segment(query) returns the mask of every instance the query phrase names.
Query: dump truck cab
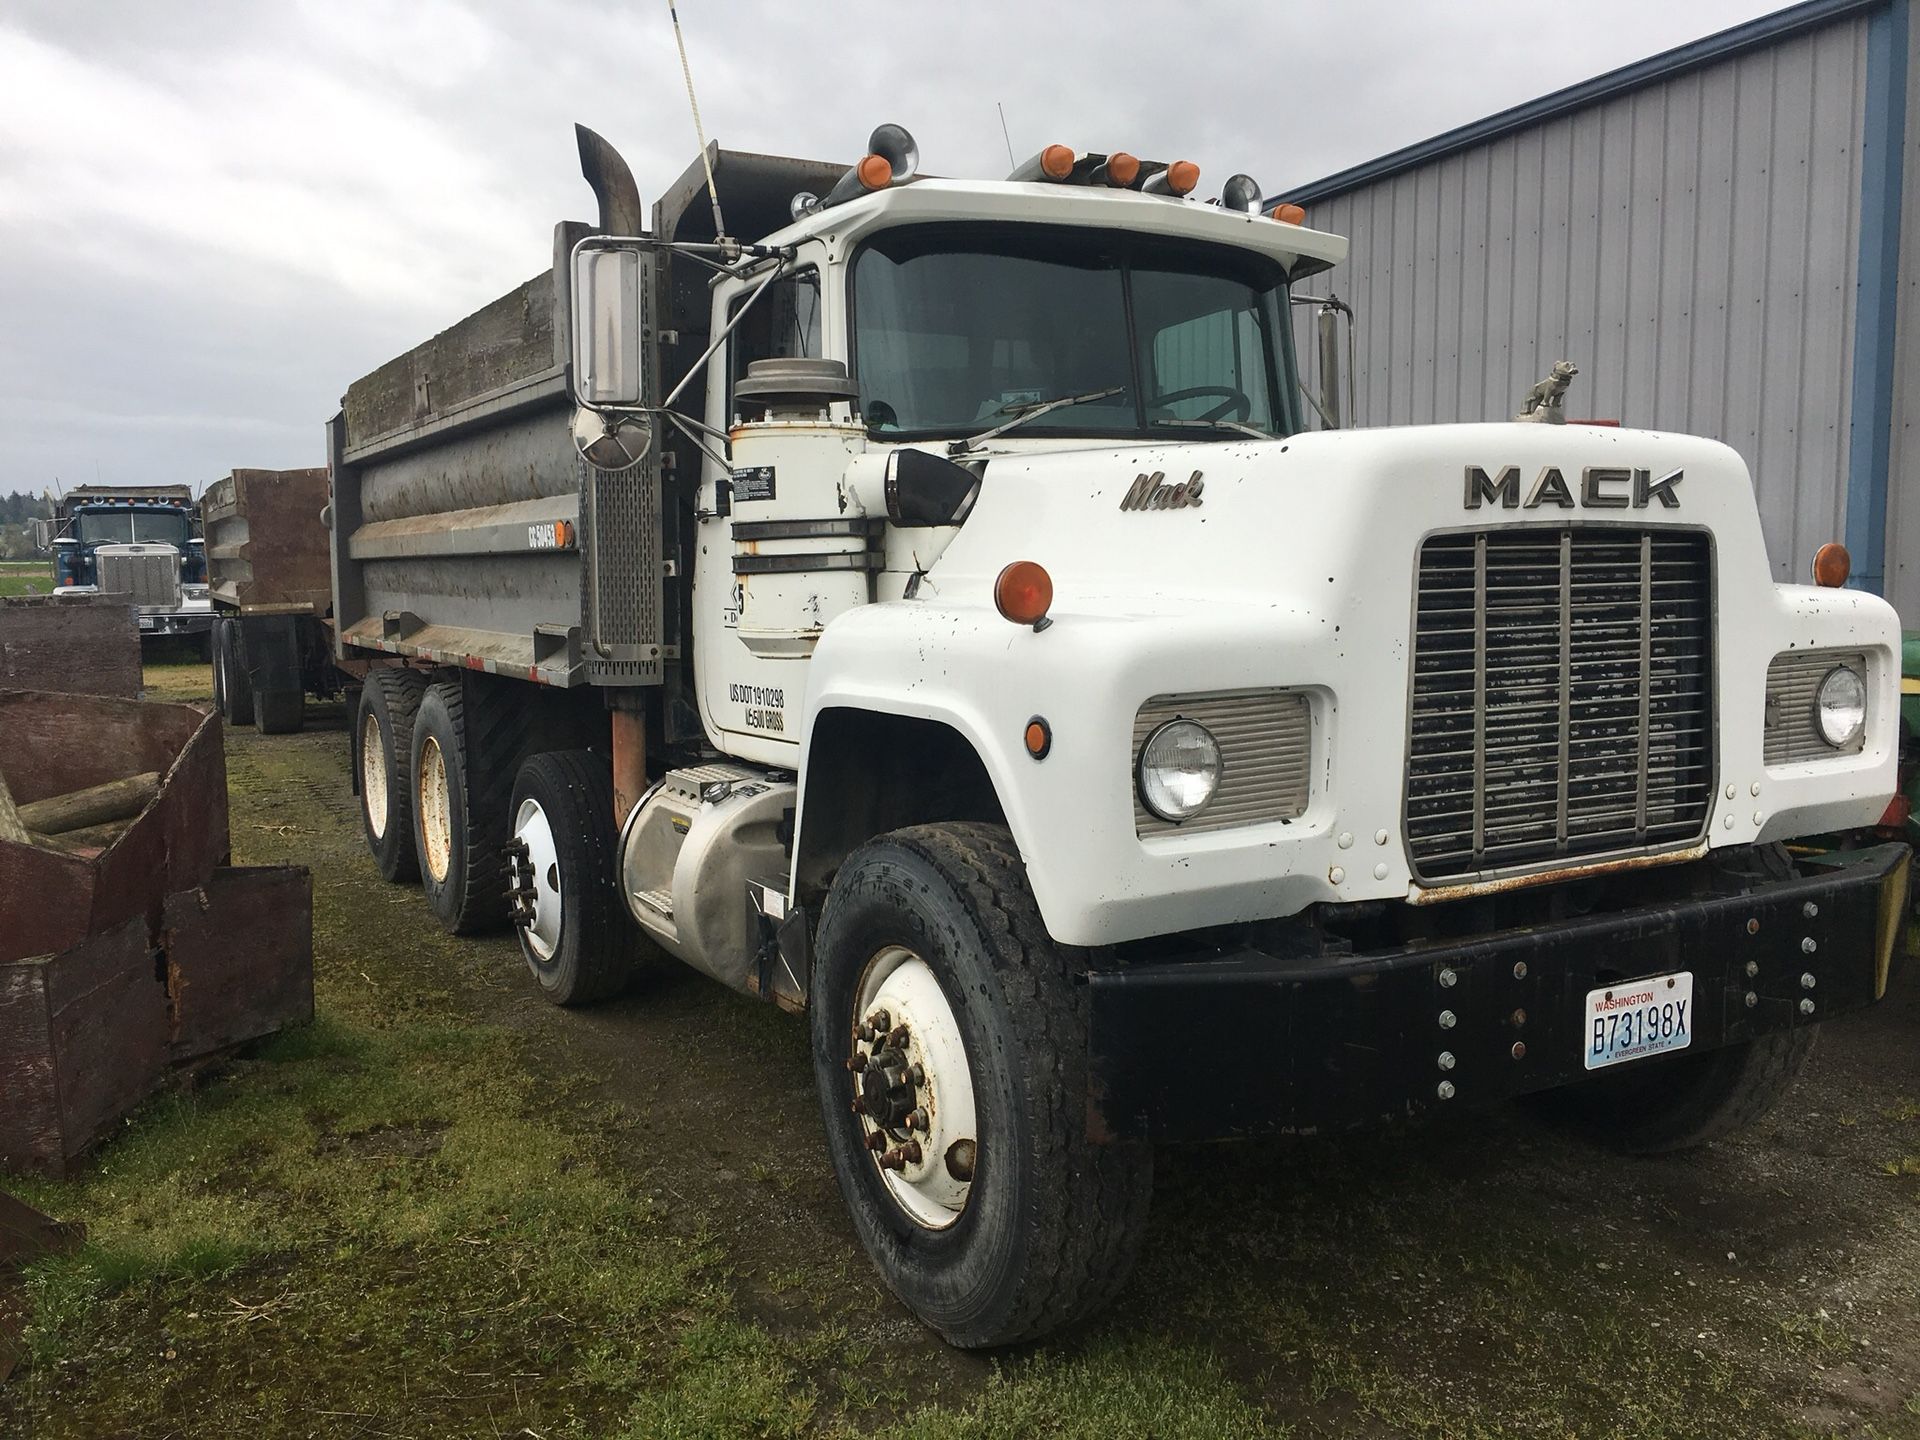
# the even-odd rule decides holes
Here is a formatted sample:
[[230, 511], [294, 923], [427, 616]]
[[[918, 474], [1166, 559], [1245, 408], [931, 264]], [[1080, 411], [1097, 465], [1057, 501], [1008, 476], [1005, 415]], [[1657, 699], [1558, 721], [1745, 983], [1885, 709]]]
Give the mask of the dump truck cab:
[[52, 549], [55, 592], [64, 595], [127, 595], [136, 608], [141, 635], [203, 634], [212, 627], [204, 543], [194, 532], [195, 506], [187, 486], [127, 487], [96, 485], [75, 487], [60, 497], [47, 527], [46, 544]]

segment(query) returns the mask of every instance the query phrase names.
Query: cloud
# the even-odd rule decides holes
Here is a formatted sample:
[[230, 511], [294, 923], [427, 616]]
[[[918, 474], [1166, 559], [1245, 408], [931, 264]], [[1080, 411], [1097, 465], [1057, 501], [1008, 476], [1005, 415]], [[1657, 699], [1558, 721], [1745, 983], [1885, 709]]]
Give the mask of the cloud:
[[[349, 381], [522, 281], [545, 261], [554, 220], [591, 216], [567, 127], [581, 119], [621, 147], [649, 201], [695, 157], [693, 130], [664, 4], [593, 5], [583, 0], [213, 0], [187, 6], [14, 0], [0, 31], [0, 490], [37, 489], [53, 476], [204, 483], [232, 466], [319, 464], [321, 426]], [[1211, 183], [1244, 169], [1276, 191], [1761, 12], [1754, 2], [1618, 0], [1600, 27], [1586, 8], [1507, 0], [1469, 5], [1138, 3], [1040, 7], [1000, 0], [937, 7], [850, 0], [826, 8], [771, 0], [680, 0], [707, 135], [746, 150], [851, 159], [879, 120], [907, 123], [933, 173], [1002, 175], [1008, 161], [997, 104], [1022, 158], [1050, 141], [1198, 160]]]

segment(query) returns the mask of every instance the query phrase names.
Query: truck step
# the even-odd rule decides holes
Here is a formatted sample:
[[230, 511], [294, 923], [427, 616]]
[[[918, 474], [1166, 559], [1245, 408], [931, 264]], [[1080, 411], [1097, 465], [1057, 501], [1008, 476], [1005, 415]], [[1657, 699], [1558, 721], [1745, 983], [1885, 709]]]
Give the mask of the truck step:
[[638, 902], [663, 917], [671, 919], [673, 912], [673, 901], [670, 889], [659, 889], [636, 892], [635, 897]]

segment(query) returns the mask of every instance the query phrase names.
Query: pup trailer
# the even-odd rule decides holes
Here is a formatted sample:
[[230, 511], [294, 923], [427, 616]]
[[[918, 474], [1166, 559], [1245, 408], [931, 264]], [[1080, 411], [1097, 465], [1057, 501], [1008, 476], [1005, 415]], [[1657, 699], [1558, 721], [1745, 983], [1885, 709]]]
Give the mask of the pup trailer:
[[1336, 1130], [1533, 1095], [1568, 1125], [1631, 1152], [1675, 1151], [1748, 1123], [1784, 1096], [1823, 1022], [1884, 994], [1910, 859], [1897, 843], [1797, 864], [1787, 840], [1876, 822], [1896, 788], [1899, 626], [1883, 600], [1838, 586], [1840, 551], [1822, 551], [1818, 586], [1773, 583], [1746, 466], [1701, 437], [1545, 423], [1318, 430], [1339, 397], [1300, 390], [1289, 309], [1347, 248], [1237, 175], [1203, 203], [1194, 166], [1051, 146], [1000, 183], [923, 178], [907, 132], [884, 125], [854, 168], [711, 149], [645, 215], [627, 166], [591, 131], [578, 134], [598, 224], [560, 223], [547, 270], [350, 387], [329, 429], [333, 609], [340, 660], [376, 661], [357, 706], [354, 767], [368, 843], [383, 876], [414, 879], [450, 931], [513, 923], [533, 979], [560, 1005], [603, 998], [662, 953], [808, 1017], [827, 1150], [860, 1239], [893, 1292], [953, 1344], [982, 1347], [1037, 1337], [1096, 1309], [1122, 1285], [1144, 1232], [1156, 1144]]

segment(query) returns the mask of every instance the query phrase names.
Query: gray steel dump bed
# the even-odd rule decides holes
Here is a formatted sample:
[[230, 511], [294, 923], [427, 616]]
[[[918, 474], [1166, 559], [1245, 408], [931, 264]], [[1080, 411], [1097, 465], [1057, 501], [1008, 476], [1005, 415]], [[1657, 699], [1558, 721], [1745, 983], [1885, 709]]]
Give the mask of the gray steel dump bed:
[[[659, 425], [653, 452], [640, 467], [617, 475], [599, 471], [579, 460], [571, 437], [569, 259], [573, 245], [593, 227], [565, 221], [556, 226], [551, 266], [517, 289], [351, 385], [328, 429], [334, 602], [340, 655], [358, 648], [458, 665], [557, 686], [658, 684], [679, 639], [678, 606], [662, 590], [663, 562], [678, 553], [675, 470], [696, 474], [696, 453]], [[753, 237], [783, 225], [794, 190], [830, 183], [840, 166], [710, 149], [730, 229]], [[663, 262], [646, 279], [655, 382], [670, 385], [707, 344], [707, 269]], [[687, 241], [713, 238], [702, 165], [697, 161], [653, 209], [653, 233]], [[680, 404], [699, 415], [703, 387], [695, 383]]]

